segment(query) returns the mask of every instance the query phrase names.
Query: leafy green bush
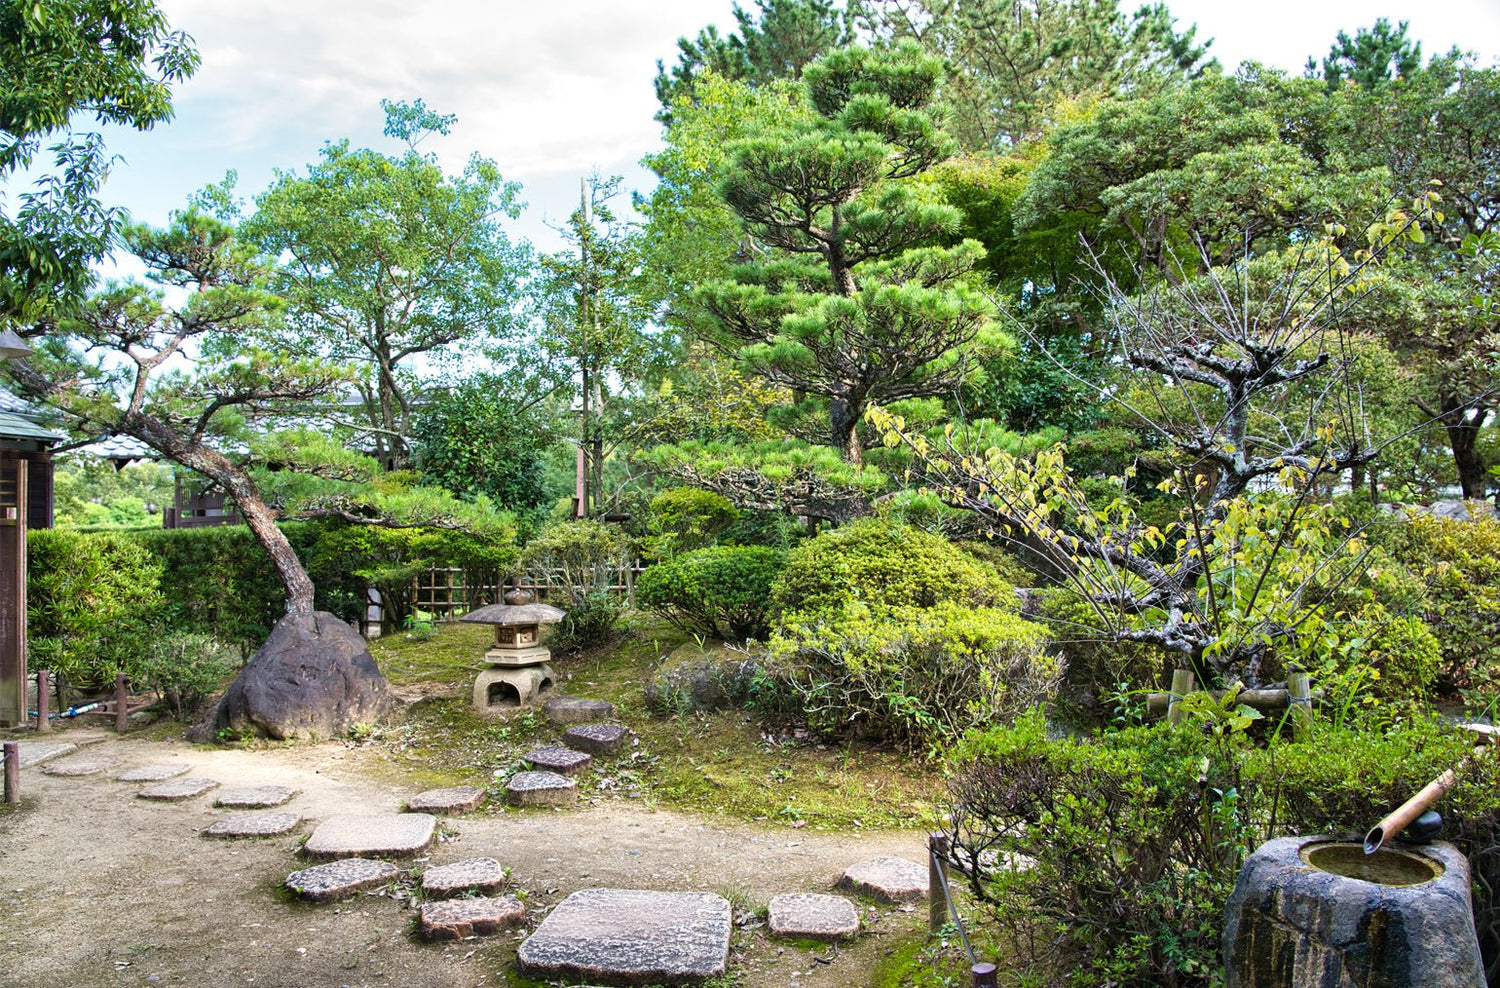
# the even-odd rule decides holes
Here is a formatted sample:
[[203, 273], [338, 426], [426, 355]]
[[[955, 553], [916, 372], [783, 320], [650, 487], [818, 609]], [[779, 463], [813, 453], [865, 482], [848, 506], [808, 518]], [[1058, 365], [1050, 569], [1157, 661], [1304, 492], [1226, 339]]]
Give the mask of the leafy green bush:
[[567, 616], [552, 632], [550, 640], [553, 647], [564, 652], [579, 651], [607, 641], [622, 609], [610, 590], [613, 580], [631, 561], [634, 547], [628, 535], [616, 526], [593, 520], [578, 520], [550, 524], [523, 550], [520, 563], [546, 591], [548, 602], [567, 610]]
[[770, 588], [785, 565], [786, 553], [773, 548], [724, 546], [695, 550], [646, 569], [637, 585], [637, 600], [687, 632], [732, 640], [763, 639], [768, 632], [768, 609]]
[[875, 610], [854, 605], [837, 615], [821, 614], [786, 623], [772, 636], [770, 674], [800, 700], [796, 708], [814, 731], [830, 736], [853, 729], [869, 737], [914, 746], [955, 739], [974, 726], [1007, 721], [1053, 694], [1061, 672], [1059, 662], [1044, 651], [1045, 631], [1007, 610], [944, 601], [931, 608], [898, 607]]
[[[1180, 729], [1163, 723], [1081, 738], [1052, 738], [1040, 710], [1019, 717], [1014, 726], [973, 733], [955, 756], [950, 827], [957, 858], [973, 866], [970, 887], [1004, 924], [1034, 945], [1025, 975], [1077, 985], [1192, 986], [1219, 984], [1223, 909], [1245, 855], [1266, 838], [1288, 834], [1360, 834], [1445, 769], [1464, 761], [1472, 741], [1439, 719], [1414, 718], [1387, 727], [1351, 718], [1340, 724], [1319, 721], [1292, 741], [1274, 733], [1264, 747], [1252, 746], [1244, 729], [1252, 719], [1232, 693], [1221, 702], [1199, 693], [1185, 700], [1189, 721]], [[1500, 802], [1500, 764], [1489, 758], [1470, 766], [1441, 806], [1449, 836], [1474, 855], [1474, 867], [1496, 870], [1478, 851], [1493, 845]]]
[[131, 674], [135, 682], [157, 692], [178, 720], [191, 720], [205, 701], [225, 686], [227, 680], [235, 671], [239, 654], [234, 646], [207, 635], [177, 632], [154, 637], [147, 646], [144, 655]]
[[650, 526], [653, 536], [647, 545], [651, 553], [662, 560], [712, 545], [718, 535], [739, 520], [739, 512], [726, 496], [696, 487], [673, 487], [658, 494], [650, 501]]
[[147, 647], [166, 619], [166, 600], [162, 592], [164, 563], [129, 534], [109, 532], [79, 533], [61, 529], [33, 532], [29, 538], [28, 635], [32, 666], [49, 668], [67, 686], [90, 691], [112, 685], [117, 672], [131, 673], [142, 664]]
[[566, 616], [550, 631], [547, 643], [555, 650], [563, 654], [577, 653], [609, 641], [622, 610], [619, 600], [607, 590], [593, 590], [588, 596], [566, 608]]
[[1013, 589], [987, 563], [977, 560], [938, 535], [877, 519], [868, 519], [818, 535], [790, 552], [787, 565], [772, 591], [774, 609], [787, 614], [840, 614], [847, 605], [858, 603], [872, 607], [929, 607], [944, 601], [987, 607], [1018, 608]]
[[1444, 689], [1464, 691], [1476, 706], [1487, 705], [1500, 691], [1500, 521], [1489, 519], [1459, 521], [1414, 514], [1404, 523], [1398, 522], [1375, 527], [1372, 536], [1384, 544], [1396, 561], [1421, 579], [1427, 589], [1421, 605], [1423, 618], [1437, 640], [1443, 654], [1438, 681]]

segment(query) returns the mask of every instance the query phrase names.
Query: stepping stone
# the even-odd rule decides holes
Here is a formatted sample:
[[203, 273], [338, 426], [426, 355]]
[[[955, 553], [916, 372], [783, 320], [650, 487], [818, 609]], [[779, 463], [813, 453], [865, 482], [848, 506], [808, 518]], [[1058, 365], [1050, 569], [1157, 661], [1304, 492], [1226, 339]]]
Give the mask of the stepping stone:
[[771, 899], [768, 908], [768, 923], [770, 931], [775, 936], [798, 939], [807, 939], [831, 942], [851, 938], [856, 935], [860, 927], [858, 913], [852, 902], [840, 896], [806, 893], [779, 894]]
[[617, 750], [629, 732], [625, 726], [610, 724], [589, 724], [568, 728], [565, 733], [565, 740], [571, 745], [581, 750], [596, 754], [608, 754]]
[[184, 764], [169, 764], [163, 763], [140, 766], [128, 770], [115, 777], [118, 781], [127, 782], [161, 782], [185, 774], [190, 771], [192, 766]]
[[359, 858], [349, 858], [298, 871], [287, 876], [285, 886], [301, 898], [316, 902], [325, 902], [394, 881], [400, 871], [388, 862]]
[[557, 746], [548, 746], [531, 751], [524, 756], [524, 760], [530, 763], [538, 770], [548, 771], [563, 775], [576, 775], [588, 769], [594, 760], [591, 755], [565, 747]]
[[726, 973], [731, 934], [731, 907], [727, 900], [712, 893], [679, 893], [609, 889], [586, 889], [573, 893], [558, 905], [519, 949], [516, 969], [524, 976], [545, 981], [561, 980], [609, 985], [694, 985]]
[[202, 832], [205, 837], [240, 838], [277, 836], [291, 832], [301, 823], [301, 817], [297, 813], [236, 812], [223, 817]]
[[882, 857], [851, 866], [837, 883], [838, 888], [870, 896], [880, 902], [892, 904], [921, 900], [928, 895], [928, 867], [908, 860], [892, 857]]
[[312, 857], [345, 858], [396, 856], [401, 857], [412, 856], [426, 848], [435, 837], [436, 817], [422, 813], [390, 813], [386, 814], [353, 814], [334, 816], [319, 824], [304, 846], [303, 852]]
[[450, 815], [466, 813], [478, 809], [487, 798], [486, 790], [474, 787], [453, 787], [425, 791], [411, 798], [405, 807], [408, 812], [423, 812], [441, 815]]
[[286, 786], [266, 785], [228, 790], [215, 799], [214, 806], [236, 809], [266, 809], [283, 805], [296, 795], [296, 790]]
[[49, 762], [41, 770], [46, 774], [60, 776], [81, 776], [93, 774], [115, 767], [121, 761], [117, 756], [103, 752], [84, 752]]
[[215, 780], [199, 777], [176, 779], [160, 783], [142, 790], [137, 794], [138, 798], [150, 800], [176, 802], [196, 797], [218, 787], [219, 783]]
[[421, 908], [419, 927], [424, 937], [433, 940], [461, 940], [473, 936], [494, 933], [525, 924], [526, 908], [514, 895], [501, 898], [466, 898], [424, 903]]
[[429, 868], [421, 874], [421, 885], [424, 893], [432, 899], [446, 898], [468, 890], [487, 892], [497, 891], [505, 882], [504, 870], [496, 858], [482, 857]]
[[577, 799], [577, 781], [552, 772], [540, 771], [518, 772], [508, 783], [508, 800], [512, 806], [563, 806], [576, 804]]
[[606, 701], [566, 696], [553, 696], [546, 701], [544, 707], [546, 714], [554, 724], [576, 724], [602, 720], [616, 715], [614, 706]]
[[20, 754], [19, 767], [25, 768], [42, 762], [77, 750], [78, 744], [66, 742], [47, 742], [24, 740], [18, 742]]

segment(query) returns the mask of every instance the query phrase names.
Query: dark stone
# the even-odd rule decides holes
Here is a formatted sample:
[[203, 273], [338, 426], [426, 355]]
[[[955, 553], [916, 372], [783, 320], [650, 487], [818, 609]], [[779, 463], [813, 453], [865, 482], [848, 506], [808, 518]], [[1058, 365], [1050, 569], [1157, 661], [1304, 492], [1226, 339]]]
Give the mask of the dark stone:
[[743, 706], [748, 702], [760, 665], [743, 653], [720, 642], [706, 647], [689, 642], [670, 653], [645, 688], [645, 702], [652, 712], [663, 715], [713, 711]]
[[524, 759], [529, 762], [538, 770], [551, 772], [563, 775], [577, 775], [591, 766], [593, 759], [591, 755], [565, 747], [549, 746], [532, 750], [525, 755]]
[[609, 702], [600, 700], [566, 696], [553, 696], [545, 702], [544, 709], [550, 720], [557, 724], [570, 724], [585, 723], [602, 720], [614, 716], [615, 708]]
[[292, 873], [285, 879], [285, 885], [291, 892], [304, 899], [316, 902], [330, 901], [368, 889], [388, 884], [398, 876], [399, 872], [395, 866], [386, 862], [368, 859], [351, 858], [332, 862]]
[[428, 868], [421, 874], [421, 883], [424, 894], [431, 899], [447, 898], [466, 891], [493, 892], [501, 888], [506, 880], [503, 868], [495, 858], [483, 857]]
[[[1331, 873], [1309, 865], [1303, 851], [1328, 842], [1325, 838], [1279, 838], [1262, 845], [1246, 861], [1227, 904], [1224, 943], [1227, 988], [1347, 988], [1483, 988], [1485, 981], [1471, 908], [1467, 860], [1450, 845], [1439, 843], [1401, 851], [1442, 867], [1442, 874], [1415, 885], [1388, 885]], [[1349, 847], [1362, 857], [1358, 844]]]
[[628, 729], [621, 725], [605, 724], [589, 724], [569, 728], [565, 732], [565, 740], [572, 747], [598, 755], [613, 753], [620, 747], [628, 733]]
[[517, 970], [526, 977], [610, 986], [695, 986], [726, 972], [731, 934], [731, 911], [729, 901], [711, 893], [680, 893], [609, 889], [586, 889], [574, 893], [558, 905], [517, 952]]
[[480, 897], [423, 903], [420, 914], [420, 928], [424, 937], [434, 940], [461, 940], [473, 936], [490, 934], [525, 924], [525, 906], [514, 895], [496, 899]]
[[577, 803], [577, 781], [551, 772], [541, 771], [526, 771], [515, 774], [507, 784], [508, 802], [514, 806], [567, 806]]
[[320, 611], [310, 615], [288, 614], [279, 621], [266, 642], [235, 679], [210, 718], [194, 728], [193, 740], [212, 741], [224, 730], [283, 739], [314, 739], [345, 735], [353, 724], [379, 722], [395, 705], [386, 682], [357, 631], [330, 613]]

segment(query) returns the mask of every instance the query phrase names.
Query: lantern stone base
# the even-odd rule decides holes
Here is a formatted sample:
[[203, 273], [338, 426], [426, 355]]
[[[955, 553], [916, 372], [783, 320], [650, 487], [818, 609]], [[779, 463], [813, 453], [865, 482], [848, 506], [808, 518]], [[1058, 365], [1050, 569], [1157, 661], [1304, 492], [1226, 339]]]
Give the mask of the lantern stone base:
[[492, 648], [485, 653], [484, 660], [489, 665], [507, 668], [518, 668], [534, 666], [546, 663], [550, 660], [550, 650], [542, 645], [519, 649], [501, 648]]
[[553, 688], [556, 678], [550, 665], [545, 663], [521, 668], [493, 668], [482, 671], [477, 677], [473, 692], [473, 704], [477, 711], [486, 715], [501, 714], [535, 704]]

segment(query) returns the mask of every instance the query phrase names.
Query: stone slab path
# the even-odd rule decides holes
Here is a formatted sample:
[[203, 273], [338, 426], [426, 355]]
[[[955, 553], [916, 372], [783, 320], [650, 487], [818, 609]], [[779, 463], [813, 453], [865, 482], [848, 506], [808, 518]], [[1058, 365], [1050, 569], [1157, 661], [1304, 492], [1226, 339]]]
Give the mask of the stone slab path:
[[858, 933], [860, 926], [858, 913], [852, 902], [840, 896], [811, 893], [785, 893], [773, 897], [768, 905], [768, 927], [773, 935], [793, 939], [808, 939], [833, 942], [852, 938]]
[[473, 936], [490, 934], [524, 925], [526, 918], [526, 908], [514, 895], [496, 899], [483, 897], [445, 900], [423, 904], [420, 911], [419, 928], [424, 937], [434, 940], [461, 940]]
[[522, 760], [530, 763], [536, 770], [553, 772], [562, 775], [575, 776], [587, 770], [593, 764], [593, 757], [583, 752], [560, 746], [548, 746], [529, 751]]
[[553, 696], [544, 703], [544, 712], [554, 724], [577, 724], [603, 720], [615, 716], [614, 705], [606, 701], [568, 696]]
[[507, 798], [511, 805], [521, 807], [547, 807], [570, 806], [577, 802], [577, 780], [551, 772], [537, 771], [526, 771], [515, 774], [507, 785]]
[[220, 786], [217, 780], [199, 777], [187, 777], [174, 779], [154, 785], [140, 791], [137, 795], [140, 799], [170, 802], [176, 802], [198, 797]]
[[428, 868], [421, 874], [421, 884], [424, 894], [433, 899], [447, 898], [467, 891], [493, 892], [502, 887], [507, 879], [499, 861], [490, 857], [482, 857]]
[[856, 864], [848, 869], [838, 883], [838, 888], [870, 896], [880, 902], [892, 904], [917, 901], [926, 898], [928, 891], [928, 867], [909, 860], [895, 857], [881, 857]]
[[346, 814], [332, 817], [319, 824], [303, 847], [304, 853], [311, 857], [340, 858], [379, 857], [411, 857], [424, 850], [434, 839], [437, 819], [428, 813], [387, 813], [383, 814]]
[[268, 809], [284, 805], [296, 795], [297, 791], [291, 787], [272, 785], [228, 789], [220, 793], [213, 802], [215, 806], [234, 809]]
[[391, 882], [399, 875], [399, 869], [387, 862], [369, 859], [349, 858], [294, 872], [286, 877], [285, 886], [301, 898], [316, 902], [330, 901]]
[[62, 776], [80, 776], [91, 775], [111, 769], [120, 764], [120, 757], [105, 750], [94, 749], [48, 761], [42, 767], [42, 772], [49, 775]]
[[595, 755], [611, 754], [619, 749], [629, 732], [624, 726], [615, 724], [589, 724], [568, 728], [565, 733], [565, 739], [570, 746]]
[[20, 754], [20, 768], [26, 768], [77, 750], [78, 744], [66, 742], [23, 741], [18, 742]]
[[713, 893], [680, 893], [600, 888], [579, 890], [560, 903], [518, 950], [517, 963], [520, 973], [537, 979], [584, 979], [602, 985], [693, 985], [726, 973], [732, 928], [730, 903]]
[[243, 811], [229, 814], [219, 819], [203, 831], [204, 837], [233, 838], [266, 837], [279, 836], [295, 830], [301, 824], [301, 818], [298, 814], [289, 812], [267, 812]]
[[129, 769], [116, 776], [117, 781], [128, 782], [159, 782], [171, 779], [188, 773], [192, 769], [191, 765], [183, 763], [161, 763], [140, 766]]
[[476, 787], [452, 787], [425, 791], [414, 796], [406, 803], [407, 812], [421, 812], [440, 815], [456, 815], [472, 812], [480, 807], [487, 799], [486, 791]]

